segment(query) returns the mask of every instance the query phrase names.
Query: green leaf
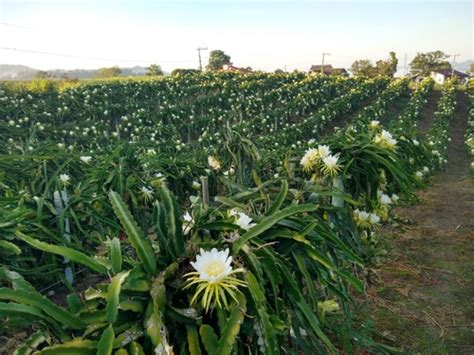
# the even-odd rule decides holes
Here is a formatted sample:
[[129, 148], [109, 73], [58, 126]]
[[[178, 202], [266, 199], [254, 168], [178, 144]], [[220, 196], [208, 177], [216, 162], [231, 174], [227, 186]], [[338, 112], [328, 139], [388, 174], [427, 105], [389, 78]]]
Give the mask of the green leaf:
[[239, 304], [234, 305], [231, 310], [229, 317], [228, 317], [220, 339], [219, 340], [216, 352], [217, 355], [229, 355], [231, 352], [235, 343], [240, 330], [241, 325], [244, 319], [244, 312], [246, 311], [245, 298], [243, 295], [239, 295]]
[[130, 344], [129, 353], [131, 355], [145, 355], [145, 353], [142, 346], [138, 343], [135, 341], [134, 341]]
[[80, 338], [76, 338], [72, 340], [62, 344], [52, 346], [35, 353], [35, 355], [96, 355], [97, 342], [89, 340], [84, 340]]
[[214, 354], [217, 352], [218, 342], [218, 338], [214, 330], [210, 325], [204, 324], [202, 324], [199, 331], [201, 338], [202, 342], [208, 354]]
[[24, 341], [22, 346], [17, 349], [13, 352], [13, 355], [28, 355], [32, 353], [37, 347], [48, 340], [48, 339], [45, 335], [41, 330], [39, 330], [31, 335], [26, 341]]
[[189, 325], [185, 328], [187, 328], [187, 332], [188, 348], [190, 355], [201, 355], [201, 351], [200, 347], [198, 334], [195, 326]]
[[120, 242], [118, 238], [115, 237], [107, 241], [109, 249], [109, 256], [113, 273], [117, 274], [121, 271], [122, 267], [122, 258], [121, 247]]
[[276, 212], [270, 216], [265, 217], [262, 221], [255, 226], [249, 230], [236, 241], [233, 246], [233, 255], [237, 254], [246, 242], [247, 242], [251, 239], [256, 237], [270, 228], [281, 220], [292, 215], [308, 212], [315, 211], [318, 207], [317, 205], [309, 204], [305, 204], [297, 206], [292, 206]]
[[127, 272], [122, 272], [113, 277], [107, 291], [107, 302], [106, 309], [107, 321], [110, 323], [114, 323], [118, 315], [119, 307], [119, 301], [121, 289], [122, 284], [129, 275], [130, 271], [125, 271]]
[[73, 249], [67, 247], [54, 245], [43, 242], [35, 239], [26, 235], [19, 231], [15, 231], [15, 235], [20, 239], [34, 247], [40, 250], [54, 254], [62, 256], [80, 264], [82, 264], [99, 273], [106, 274], [108, 269], [92, 258], [85, 254]]
[[286, 179], [282, 181], [282, 183], [281, 190], [277, 198], [269, 210], [268, 209], [267, 215], [269, 216], [273, 214], [280, 209], [287, 195], [288, 191], [288, 183]]
[[156, 258], [149, 239], [146, 238], [131, 215], [127, 207], [119, 195], [113, 191], [109, 191], [109, 198], [112, 204], [115, 213], [125, 230], [131, 244], [135, 250], [146, 271], [150, 274], [156, 274]]
[[312, 308], [310, 307], [303, 300], [299, 302], [298, 301], [297, 305], [300, 309], [307, 320], [312, 329], [315, 333], [323, 342], [333, 354], [337, 354], [337, 350], [329, 339], [320, 328], [320, 323], [314, 312]]
[[19, 247], [12, 243], [8, 241], [4, 240], [0, 240], [0, 250], [2, 250], [6, 252], [7, 253], [13, 254], [17, 256], [21, 254], [21, 250]]
[[182, 228], [181, 215], [178, 204], [171, 194], [171, 192], [164, 186], [160, 188], [159, 194], [160, 200], [166, 212], [165, 215], [167, 233], [170, 238], [174, 248], [174, 254], [177, 256], [181, 255], [184, 251], [185, 246], [183, 233], [182, 232]]
[[266, 353], [270, 355], [275, 354], [277, 347], [277, 342], [273, 326], [270, 320], [266, 307], [267, 300], [266, 299], [265, 294], [260, 285], [255, 277], [250, 271], [245, 274], [245, 278], [248, 284], [248, 288], [251, 294], [253, 300], [255, 304], [258, 315], [259, 323], [261, 327], [263, 335], [265, 346]]
[[111, 324], [106, 328], [102, 334], [100, 339], [97, 345], [97, 355], [111, 355], [112, 353], [113, 348], [113, 344], [115, 337], [114, 330]]
[[0, 288], [0, 299], [8, 300], [27, 305], [40, 309], [60, 323], [70, 328], [80, 330], [85, 328], [85, 324], [81, 320], [62, 308], [56, 305], [48, 299], [36, 292], [32, 292], [21, 290], [14, 290], [7, 288]]
[[19, 304], [12, 302], [7, 303], [3, 302], [0, 302], [0, 314], [5, 315], [19, 316], [23, 319], [33, 321], [36, 317], [36, 319], [45, 321], [52, 329], [52, 331], [56, 336], [62, 340], [69, 340], [68, 336], [64, 332], [63, 330], [54, 319], [49, 317], [40, 310], [39, 308], [23, 304]]

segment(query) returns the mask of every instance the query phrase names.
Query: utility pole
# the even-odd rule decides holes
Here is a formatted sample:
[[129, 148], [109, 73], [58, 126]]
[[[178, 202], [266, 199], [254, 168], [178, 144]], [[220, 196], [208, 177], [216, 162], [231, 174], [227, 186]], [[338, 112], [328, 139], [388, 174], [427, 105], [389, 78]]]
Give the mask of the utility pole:
[[327, 53], [322, 53], [322, 59], [321, 70], [321, 74], [325, 73], [324, 72], [323, 67], [324, 69], [324, 66], [325, 56], [329, 56], [331, 54]]
[[406, 76], [407, 72], [407, 53], [405, 53], [404, 62], [404, 67], [403, 65], [404, 69], [404, 76]]
[[456, 62], [456, 57], [460, 56], [460, 54], [454, 54], [452, 55], [453, 59], [452, 69], [451, 78], [454, 77], [454, 73]]
[[209, 50], [208, 49], [207, 47], [199, 47], [196, 49], [198, 52], [199, 64], [199, 68], [202, 73], [202, 64], [201, 55], [201, 51], [205, 50]]

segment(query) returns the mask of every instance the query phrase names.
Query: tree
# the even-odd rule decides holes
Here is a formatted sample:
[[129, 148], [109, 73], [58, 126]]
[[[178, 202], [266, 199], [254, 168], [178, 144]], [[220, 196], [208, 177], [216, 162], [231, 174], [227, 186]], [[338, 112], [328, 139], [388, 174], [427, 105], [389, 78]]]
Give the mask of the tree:
[[410, 72], [412, 76], [422, 76], [424, 77], [429, 76], [432, 71], [436, 71], [446, 69], [451, 69], [451, 64], [446, 60], [449, 56], [443, 52], [438, 50], [438, 51], [423, 53], [417, 53], [417, 54], [410, 64]]
[[361, 77], [372, 77], [376, 75], [376, 69], [373, 65], [371, 61], [368, 59], [362, 59], [360, 60], [356, 60], [351, 66], [351, 70], [354, 75], [354, 76]]
[[147, 69], [148, 70], [146, 74], [148, 76], [161, 76], [165, 74], [163, 72], [161, 66], [155, 64], [151, 64]]
[[121, 73], [121, 71], [119, 67], [118, 66], [114, 66], [112, 67], [100, 68], [97, 73], [97, 77], [102, 78], [109, 78], [119, 76]]
[[209, 61], [207, 67], [207, 69], [212, 71], [217, 70], [221, 70], [224, 65], [231, 65], [231, 57], [228, 55], [223, 52], [225, 51], [219, 50], [214, 50], [210, 52]]
[[377, 74], [379, 74], [385, 76], [393, 77], [397, 70], [398, 60], [396, 56], [396, 53], [392, 51], [393, 52], [389, 52], [389, 59], [385, 61], [381, 60], [377, 61], [376, 64], [376, 69], [375, 67]]
[[276, 74], [283, 74], [286, 72], [281, 69], [277, 69], [273, 72]]

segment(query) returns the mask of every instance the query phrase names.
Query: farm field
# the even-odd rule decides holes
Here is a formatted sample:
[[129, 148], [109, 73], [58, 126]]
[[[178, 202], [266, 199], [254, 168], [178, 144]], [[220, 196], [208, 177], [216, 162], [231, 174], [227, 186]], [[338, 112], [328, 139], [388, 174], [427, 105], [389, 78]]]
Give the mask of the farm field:
[[[427, 351], [421, 336], [404, 344], [403, 329], [415, 322], [425, 338], [439, 335], [439, 352], [454, 350], [469, 353], [473, 319], [468, 296], [472, 291], [472, 210], [474, 159], [474, 100], [472, 79], [463, 90], [449, 79], [438, 91], [430, 77], [414, 84], [407, 78], [378, 77], [369, 79], [299, 73], [283, 74], [211, 72], [141, 80], [115, 80], [59, 87], [30, 87], [0, 83], [0, 332], [0, 352], [23, 354], [198, 354], [299, 353], [304, 354]], [[447, 303], [444, 314], [422, 314], [416, 307], [437, 307]], [[458, 323], [448, 325], [448, 306], [460, 314]], [[397, 314], [410, 298], [410, 307]], [[418, 325], [420, 321], [443, 333]], [[412, 278], [423, 279], [422, 288]]]

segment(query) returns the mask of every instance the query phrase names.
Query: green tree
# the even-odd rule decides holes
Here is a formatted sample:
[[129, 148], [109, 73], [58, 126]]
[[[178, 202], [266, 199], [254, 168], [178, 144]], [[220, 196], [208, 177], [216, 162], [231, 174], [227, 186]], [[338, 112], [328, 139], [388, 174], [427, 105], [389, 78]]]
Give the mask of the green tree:
[[376, 69], [372, 63], [369, 59], [360, 59], [362, 60], [357, 60], [351, 64], [351, 70], [354, 76], [361, 77], [372, 77], [376, 75]]
[[424, 77], [429, 76], [432, 71], [447, 69], [451, 69], [451, 64], [446, 60], [449, 56], [443, 52], [438, 50], [438, 51], [429, 52], [425, 53], [417, 53], [417, 54], [410, 64], [410, 72], [412, 76], [422, 76]]
[[119, 76], [121, 73], [121, 71], [119, 67], [118, 66], [115, 66], [111, 67], [107, 67], [98, 69], [97, 76], [97, 77], [102, 78], [109, 78]]
[[148, 70], [146, 74], [148, 76], [163, 76], [164, 74], [162, 70], [161, 66], [155, 64], [151, 64], [147, 69]]
[[207, 69], [213, 71], [217, 70], [221, 70], [224, 65], [231, 65], [231, 57], [221, 50], [214, 50], [210, 52], [209, 61], [207, 67]]
[[389, 59], [385, 61], [381, 60], [377, 61], [376, 64], [376, 69], [375, 67], [377, 74], [379, 74], [385, 76], [393, 77], [397, 70], [398, 60], [396, 56], [396, 53], [392, 51], [393, 52], [389, 52]]

